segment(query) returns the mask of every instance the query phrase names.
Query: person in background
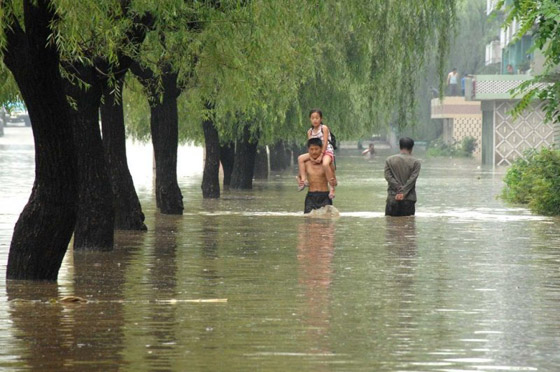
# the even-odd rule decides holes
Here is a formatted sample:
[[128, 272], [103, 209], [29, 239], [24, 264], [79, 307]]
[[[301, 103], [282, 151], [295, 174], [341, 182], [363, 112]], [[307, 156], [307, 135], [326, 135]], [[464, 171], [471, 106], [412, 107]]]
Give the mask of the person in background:
[[420, 162], [411, 155], [414, 145], [414, 141], [410, 138], [404, 137], [399, 140], [400, 153], [387, 158], [385, 164], [384, 175], [388, 185], [385, 215], [390, 216], [410, 216], [415, 214], [415, 204], [417, 199], [415, 189], [416, 181], [419, 175], [421, 166]]
[[454, 68], [453, 69], [448, 75], [447, 80], [447, 84], [449, 88], [449, 95], [451, 96], [455, 96], [457, 95], [458, 75], [457, 70], [458, 69]]
[[375, 153], [374, 144], [372, 143], [370, 143], [368, 148], [362, 152], [362, 154], [366, 160], [372, 159], [374, 157]]

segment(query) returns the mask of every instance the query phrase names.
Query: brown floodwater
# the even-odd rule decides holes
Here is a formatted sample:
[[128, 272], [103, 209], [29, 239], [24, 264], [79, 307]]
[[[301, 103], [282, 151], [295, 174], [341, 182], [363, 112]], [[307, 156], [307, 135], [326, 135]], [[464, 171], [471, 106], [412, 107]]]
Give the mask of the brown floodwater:
[[[28, 128], [8, 128], [0, 143], [0, 371], [360, 371], [554, 371], [560, 367], [560, 219], [533, 215], [525, 208], [507, 205], [495, 197], [501, 191], [504, 169], [480, 168], [474, 159], [424, 159], [418, 186], [417, 216], [408, 218], [388, 218], [383, 215], [386, 183], [383, 178], [383, 159], [390, 151], [368, 162], [356, 152], [347, 150], [337, 158], [339, 183], [335, 204], [342, 216], [333, 220], [305, 218], [302, 213], [304, 193], [297, 193], [293, 171], [272, 175], [268, 181], [257, 181], [252, 192], [228, 192], [219, 200], [202, 200], [200, 188], [203, 151], [188, 146], [180, 149], [179, 180], [184, 196], [184, 216], [159, 215], [154, 206], [151, 148], [137, 143], [129, 148], [129, 161], [146, 217], [148, 232], [116, 232], [114, 252], [67, 252], [57, 283], [5, 281], [6, 260], [14, 224], [27, 200], [33, 180], [34, 154]], [[60, 302], [64, 296], [78, 296], [88, 301], [77, 303]]]

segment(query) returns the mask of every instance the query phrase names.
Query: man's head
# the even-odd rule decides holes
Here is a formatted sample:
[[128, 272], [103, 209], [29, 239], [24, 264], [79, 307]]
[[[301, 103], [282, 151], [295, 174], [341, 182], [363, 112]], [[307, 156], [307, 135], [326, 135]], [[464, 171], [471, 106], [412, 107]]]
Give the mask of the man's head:
[[399, 144], [401, 152], [404, 151], [410, 153], [411, 153], [414, 146], [414, 142], [411, 138], [407, 137], [403, 137], [399, 139]]
[[321, 155], [322, 151], [322, 146], [323, 144], [320, 138], [310, 138], [308, 141], [307, 148], [308, 146], [308, 152], [311, 158], [314, 159], [318, 158]]

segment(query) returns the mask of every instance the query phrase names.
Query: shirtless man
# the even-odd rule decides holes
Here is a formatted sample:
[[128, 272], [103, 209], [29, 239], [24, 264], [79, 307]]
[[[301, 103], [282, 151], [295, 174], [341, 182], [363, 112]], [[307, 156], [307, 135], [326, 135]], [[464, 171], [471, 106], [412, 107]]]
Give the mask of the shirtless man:
[[[327, 205], [332, 205], [332, 200], [329, 196], [329, 190], [327, 177], [323, 166], [313, 161], [308, 161], [304, 163], [309, 189], [305, 201], [304, 213], [310, 213], [312, 210], [320, 208]], [[318, 138], [312, 138], [308, 140], [308, 152], [311, 159], [312, 160], [318, 159], [322, 152], [322, 141]], [[304, 183], [298, 175], [298, 185], [303, 187]]]

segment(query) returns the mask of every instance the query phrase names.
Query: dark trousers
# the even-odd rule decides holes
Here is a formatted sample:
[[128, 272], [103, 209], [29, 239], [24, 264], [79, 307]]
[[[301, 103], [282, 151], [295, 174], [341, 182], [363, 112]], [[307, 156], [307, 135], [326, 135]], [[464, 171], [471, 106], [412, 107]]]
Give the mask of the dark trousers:
[[332, 205], [332, 200], [328, 196], [330, 192], [308, 192], [305, 200], [304, 213], [310, 213], [313, 209], [318, 209], [327, 205]]
[[394, 200], [387, 200], [385, 212], [385, 216], [393, 216], [397, 217], [402, 216], [411, 216], [415, 214], [415, 201], [404, 200], [400, 201]]

